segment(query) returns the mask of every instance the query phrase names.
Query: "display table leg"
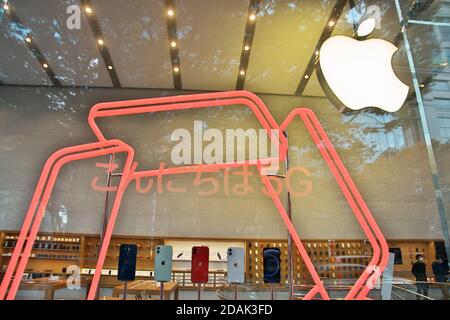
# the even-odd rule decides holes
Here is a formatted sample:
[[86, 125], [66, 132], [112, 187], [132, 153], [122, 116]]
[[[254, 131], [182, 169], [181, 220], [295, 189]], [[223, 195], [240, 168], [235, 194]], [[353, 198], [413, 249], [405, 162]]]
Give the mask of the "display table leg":
[[199, 282], [198, 287], [198, 292], [197, 299], [200, 300], [201, 300], [201, 285]]
[[127, 298], [128, 283], [126, 280], [124, 284], [123, 299], [126, 300]]
[[54, 300], [54, 289], [50, 288], [46, 290], [45, 291], [45, 300]]
[[177, 286], [174, 293], [174, 300], [178, 300], [179, 298], [179, 286]]

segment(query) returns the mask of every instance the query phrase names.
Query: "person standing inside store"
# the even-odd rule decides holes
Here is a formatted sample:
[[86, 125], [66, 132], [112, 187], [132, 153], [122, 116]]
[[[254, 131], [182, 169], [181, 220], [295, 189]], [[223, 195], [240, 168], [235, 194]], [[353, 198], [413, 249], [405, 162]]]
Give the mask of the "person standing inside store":
[[421, 298], [425, 298], [421, 296], [428, 296], [428, 287], [426, 270], [426, 266], [423, 255], [419, 254], [416, 257], [416, 261], [413, 265], [411, 271], [414, 276], [415, 276], [418, 296], [416, 296], [417, 300], [421, 300]]
[[449, 290], [447, 282], [448, 282], [449, 268], [448, 263], [444, 260], [442, 256], [441, 257], [440, 255], [436, 257], [437, 261], [433, 262], [432, 267], [435, 278], [442, 292], [442, 299], [445, 300], [449, 300], [450, 296], [449, 294]]

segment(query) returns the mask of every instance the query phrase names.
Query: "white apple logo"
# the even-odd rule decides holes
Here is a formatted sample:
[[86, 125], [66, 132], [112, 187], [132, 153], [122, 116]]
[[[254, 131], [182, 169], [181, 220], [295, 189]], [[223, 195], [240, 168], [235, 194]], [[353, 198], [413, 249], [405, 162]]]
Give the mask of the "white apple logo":
[[[402, 107], [408, 95], [409, 87], [399, 80], [392, 67], [392, 58], [398, 48], [390, 42], [380, 39], [373, 39], [361, 41], [345, 36], [334, 36], [325, 41], [320, 50], [320, 59], [318, 73], [320, 80], [325, 80], [325, 90], [328, 95], [331, 89], [333, 99], [337, 98], [339, 103], [352, 110], [360, 110], [365, 108], [374, 107], [390, 112], [396, 112]], [[371, 31], [364, 30], [364, 34], [370, 34], [373, 29], [370, 25]]]

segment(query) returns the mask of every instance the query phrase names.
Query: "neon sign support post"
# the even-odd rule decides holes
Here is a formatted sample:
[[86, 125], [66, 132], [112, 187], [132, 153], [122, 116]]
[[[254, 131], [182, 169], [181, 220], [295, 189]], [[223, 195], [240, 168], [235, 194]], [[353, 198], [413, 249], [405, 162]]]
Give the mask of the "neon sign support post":
[[201, 94], [100, 103], [91, 108], [88, 118], [89, 124], [98, 140], [97, 142], [64, 148], [52, 154], [45, 164], [33, 196], [9, 264], [0, 287], [0, 299], [14, 300], [17, 292], [50, 197], [60, 169], [69, 162], [119, 153], [126, 153], [126, 158], [122, 174], [101, 245], [95, 272], [86, 298], [91, 301], [95, 298], [104, 262], [124, 192], [130, 181], [136, 178], [158, 176], [159, 170], [133, 171], [134, 149], [120, 140], [106, 138], [100, 130], [96, 122], [97, 118], [168, 111], [239, 105], [244, 105], [250, 108], [279, 150], [279, 157], [273, 158], [225, 163], [168, 168], [164, 169], [164, 175], [191, 173], [194, 172], [243, 166], [257, 166], [262, 182], [267, 189], [300, 255], [304, 261], [314, 283], [313, 288], [305, 295], [304, 300], [319, 298], [326, 300], [330, 298], [299, 236], [269, 178], [266, 174], [265, 165], [275, 162], [279, 163], [285, 160], [288, 146], [284, 133], [274, 137], [271, 130], [285, 131], [292, 121], [297, 117], [304, 122], [313, 140], [327, 164], [360, 225], [373, 248], [373, 257], [365, 270], [346, 296], [346, 300], [365, 299], [387, 265], [389, 254], [387, 243], [382, 233], [340, 158], [315, 115], [309, 108], [294, 109], [279, 127], [263, 102], [254, 94], [244, 91]]

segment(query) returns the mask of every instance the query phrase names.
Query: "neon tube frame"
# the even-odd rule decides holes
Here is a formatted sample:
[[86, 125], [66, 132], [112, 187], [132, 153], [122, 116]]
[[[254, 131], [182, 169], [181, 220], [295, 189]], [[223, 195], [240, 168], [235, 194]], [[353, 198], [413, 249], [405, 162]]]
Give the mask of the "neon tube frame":
[[95, 120], [98, 118], [158, 112], [223, 106], [244, 105], [250, 108], [266, 131], [279, 151], [279, 157], [238, 162], [222, 163], [217, 164], [167, 168], [163, 170], [163, 175], [191, 173], [206, 169], [213, 170], [247, 165], [257, 167], [263, 183], [266, 187], [288, 231], [314, 282], [313, 288], [304, 296], [304, 300], [315, 299], [318, 295], [326, 301], [330, 298], [295, 228], [264, 170], [267, 163], [280, 162], [285, 161], [288, 145], [284, 134], [273, 135], [271, 130], [285, 131], [292, 121], [297, 117], [304, 122], [308, 131], [328, 166], [351, 208], [357, 220], [373, 248], [373, 256], [366, 269], [346, 296], [346, 300], [364, 300], [373, 287], [373, 283], [380, 277], [388, 262], [389, 252], [385, 238], [327, 135], [314, 113], [309, 108], [295, 108], [279, 127], [266, 106], [256, 95], [246, 91], [225, 92], [154, 98], [102, 103], [97, 104], [91, 108], [88, 118], [88, 122], [99, 142], [97, 142], [64, 148], [54, 153], [47, 161], [43, 169], [4, 277], [0, 287], [0, 299], [13, 300], [19, 288], [23, 273], [27, 264], [50, 197], [60, 169], [66, 164], [74, 161], [125, 152], [127, 155], [122, 174], [101, 245], [94, 275], [87, 296], [88, 301], [95, 299], [102, 269], [124, 192], [130, 181], [136, 178], [155, 176], [161, 174], [160, 170], [133, 171], [134, 149], [120, 140], [106, 138], [100, 130]]

